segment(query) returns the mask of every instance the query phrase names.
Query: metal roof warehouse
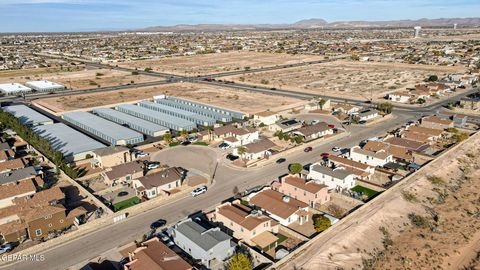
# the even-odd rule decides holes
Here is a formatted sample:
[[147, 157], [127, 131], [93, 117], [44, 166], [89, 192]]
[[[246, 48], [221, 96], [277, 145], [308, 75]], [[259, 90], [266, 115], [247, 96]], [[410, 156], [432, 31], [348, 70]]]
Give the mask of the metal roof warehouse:
[[70, 112], [62, 115], [62, 118], [76, 126], [90, 133], [99, 137], [113, 145], [119, 145], [136, 144], [144, 141], [142, 134], [127, 128], [115, 123], [111, 122], [100, 117], [87, 112]]
[[35, 133], [49, 141], [52, 148], [62, 153], [69, 162], [85, 159], [87, 154], [92, 154], [94, 150], [106, 147], [106, 146], [97, 141], [74, 129], [73, 129], [62, 123], [55, 123], [57, 124], [46, 125], [34, 127], [33, 129]]
[[107, 108], [99, 108], [101, 109], [96, 109], [92, 112], [95, 114], [106, 119], [122, 125], [126, 125], [130, 128], [143, 133], [150, 136], [156, 137], [161, 136], [168, 132], [169, 128], [147, 121], [113, 109]]
[[160, 112], [191, 121], [198, 125], [205, 126], [212, 126], [216, 124], [216, 120], [212, 118], [201, 115], [191, 112], [185, 110], [179, 109], [161, 104], [151, 102], [147, 101], [138, 102], [138, 106], [148, 108], [148, 109]]
[[31, 88], [37, 91], [42, 92], [46, 91], [63, 90], [65, 89], [65, 86], [57, 83], [45, 80], [41, 80], [39, 81], [32, 81], [25, 83], [26, 86]]
[[11, 114], [20, 120], [20, 121], [23, 125], [32, 126], [42, 125], [53, 124], [53, 120], [38, 112], [32, 109], [25, 105], [11, 105], [13, 106], [8, 106], [1, 108], [5, 111]]
[[191, 112], [208, 117], [212, 118], [218, 121], [225, 122], [231, 122], [232, 120], [232, 116], [224, 114], [210, 110], [199, 107], [195, 107], [166, 98], [161, 98], [163, 99], [155, 99], [155, 103], [164, 105]]
[[17, 83], [8, 83], [6, 84], [0, 84], [0, 91], [7, 95], [14, 95], [20, 92], [31, 92], [32, 90], [32, 89], [21, 84]]
[[149, 121], [153, 122], [171, 129], [180, 131], [183, 130], [190, 131], [196, 127], [195, 123], [184, 119], [160, 112], [152, 110], [138, 106], [130, 104], [123, 105], [117, 106], [117, 110], [143, 119]]

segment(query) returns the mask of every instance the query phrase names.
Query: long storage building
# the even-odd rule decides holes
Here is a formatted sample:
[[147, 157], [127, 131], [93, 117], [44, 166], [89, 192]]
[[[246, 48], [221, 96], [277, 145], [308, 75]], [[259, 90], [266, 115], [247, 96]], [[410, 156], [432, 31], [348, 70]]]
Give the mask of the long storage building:
[[36, 111], [25, 105], [10, 105], [12, 106], [8, 106], [1, 108], [5, 111], [11, 114], [17, 118], [18, 118], [20, 122], [24, 125], [29, 126], [33, 126], [53, 124], [53, 120], [42, 114]]
[[27, 93], [32, 91], [32, 89], [21, 84], [17, 83], [8, 83], [6, 84], [0, 84], [0, 91], [6, 95], [15, 95], [19, 93]]
[[107, 120], [100, 117], [87, 112], [70, 112], [62, 115], [62, 118], [74, 125], [108, 142], [112, 145], [120, 145], [135, 144], [143, 142], [144, 139], [142, 134], [120, 125]]
[[119, 111], [148, 121], [164, 126], [173, 130], [181, 131], [183, 130], [190, 131], [196, 128], [196, 124], [193, 122], [184, 119], [160, 112], [152, 110], [142, 107], [130, 104], [126, 104], [120, 105], [116, 108]]
[[216, 124], [216, 120], [212, 118], [191, 112], [161, 104], [151, 102], [147, 101], [138, 102], [138, 106], [142, 107], [167, 114], [193, 122], [201, 126], [212, 126]]
[[218, 121], [225, 122], [231, 122], [232, 120], [232, 116], [216, 112], [215, 111], [202, 108], [198, 107], [193, 107], [186, 104], [177, 102], [173, 100], [166, 98], [162, 98], [164, 99], [155, 99], [155, 103], [160, 104], [179, 109], [195, 113], [199, 115], [200, 115], [212, 118]]
[[[227, 115], [237, 119], [242, 119], [246, 115], [243, 113], [234, 111], [214, 106], [201, 103], [175, 97], [173, 97], [169, 96], [168, 99], [173, 101], [193, 107], [201, 108], [213, 111], [219, 113]], [[158, 96], [154, 97], [155, 101], [159, 99], [166, 98], [165, 96]]]
[[45, 80], [41, 80], [37, 81], [32, 81], [25, 83], [26, 86], [36, 91], [40, 92], [44, 92], [61, 90], [65, 90], [65, 86], [57, 83]]
[[155, 137], [161, 136], [168, 132], [169, 132], [169, 128], [147, 121], [113, 109], [107, 108], [102, 108], [98, 109], [94, 109], [93, 113], [101, 117], [119, 124], [123, 125], [140, 132], [147, 135]]
[[86, 159], [88, 154], [93, 155], [94, 150], [105, 147], [105, 145], [62, 123], [56, 123], [49, 125], [44, 125], [33, 127], [33, 131], [48, 141], [54, 150], [60, 151], [68, 162], [71, 162], [79, 160]]

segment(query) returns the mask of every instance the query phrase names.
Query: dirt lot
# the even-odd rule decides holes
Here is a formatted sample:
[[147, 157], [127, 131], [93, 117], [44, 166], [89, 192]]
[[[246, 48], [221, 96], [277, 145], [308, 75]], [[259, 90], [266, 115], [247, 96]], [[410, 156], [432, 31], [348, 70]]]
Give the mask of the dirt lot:
[[292, 64], [307, 61], [322, 60], [323, 56], [297, 55], [253, 52], [236, 52], [221, 53], [178, 57], [165, 58], [156, 60], [145, 60], [120, 63], [119, 66], [142, 69], [151, 68], [155, 71], [172, 73], [179, 75], [195, 75], [217, 73], [228, 71], [241, 70], [249, 67], [253, 69], [262, 67], [273, 66], [281, 64]]
[[189, 99], [209, 104], [240, 111], [247, 113], [253, 113], [276, 108], [276, 107], [299, 102], [299, 100], [292, 98], [287, 98], [262, 94], [231, 90], [209, 85], [185, 83], [176, 83], [178, 84], [163, 85], [159, 86], [115, 91], [115, 95], [109, 92], [52, 98], [42, 99], [35, 102], [55, 112], [61, 112], [88, 108], [152, 98], [154, 95], [165, 94]]
[[343, 60], [338, 61], [295, 68], [291, 68], [229, 77], [225, 77], [224, 79], [264, 86], [288, 89], [318, 94], [345, 97], [362, 98], [366, 99], [383, 97], [387, 93], [413, 86], [426, 78], [430, 75], [435, 74], [440, 77], [447, 75], [449, 73], [462, 71], [465, 68], [459, 67], [450, 67], [428, 66], [392, 63], [358, 62]]
[[34, 80], [38, 80], [46, 76], [50, 76], [50, 75], [63, 73], [67, 74], [76, 71], [84, 70], [84, 66], [74, 66], [67, 68], [61, 69], [60, 67], [42, 68], [28, 69], [14, 70], [10, 70], [0, 71], [0, 83], [23, 82]]
[[480, 133], [463, 145], [434, 161], [411, 178], [404, 180], [392, 190], [387, 191], [372, 201], [369, 205], [358, 210], [331, 230], [324, 233], [298, 256], [284, 264], [280, 269], [349, 269], [464, 269], [464, 266], [473, 266], [478, 265], [480, 246], [480, 202], [479, 198], [480, 182]]
[[81, 69], [83, 70], [68, 72], [56, 72], [38, 73], [34, 75], [22, 76], [17, 75], [13, 77], [11, 73], [5, 73], [3, 77], [1, 72], [0, 75], [0, 83], [6, 83], [13, 82], [22, 83], [33, 80], [48, 80], [65, 85], [67, 88], [75, 90], [89, 89], [98, 87], [102, 87], [120, 85], [124, 85], [130, 83], [136, 83], [161, 80], [161, 78], [142, 75], [133, 75], [129, 72], [105, 69]]

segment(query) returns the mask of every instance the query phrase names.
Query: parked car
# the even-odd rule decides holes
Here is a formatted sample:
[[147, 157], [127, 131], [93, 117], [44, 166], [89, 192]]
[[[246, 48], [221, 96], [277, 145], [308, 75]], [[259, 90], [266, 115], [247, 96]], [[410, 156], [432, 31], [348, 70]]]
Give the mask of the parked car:
[[281, 158], [277, 160], [276, 163], [279, 164], [280, 164], [286, 161], [286, 159], [285, 158]]
[[136, 158], [146, 157], [150, 155], [149, 154], [144, 152], [136, 152], [135, 154]]
[[363, 120], [362, 120], [357, 123], [362, 125], [367, 123], [367, 121]]
[[13, 245], [8, 243], [7, 244], [1, 245], [0, 248], [0, 254], [7, 253], [5, 252], [9, 252], [13, 249]]
[[188, 140], [184, 140], [186, 141], [182, 141], [180, 144], [184, 146], [190, 145], [192, 142]]
[[324, 158], [328, 158], [330, 154], [328, 153], [322, 153], [320, 156]]
[[165, 226], [167, 222], [163, 219], [160, 219], [156, 221], [151, 224], [150, 227], [152, 230]]
[[150, 169], [148, 170], [159, 168], [160, 164], [159, 162], [151, 162], [147, 164], [147, 169]]
[[161, 232], [156, 235], [158, 239], [159, 238], [162, 242], [170, 241], [170, 238], [165, 233]]
[[225, 157], [231, 161], [234, 161], [238, 159], [240, 157], [233, 154], [229, 154]]
[[126, 191], [122, 191], [118, 193], [117, 196], [120, 197], [127, 196], [129, 193]]
[[201, 186], [203, 187], [199, 187], [195, 189], [191, 192], [191, 195], [194, 197], [198, 196], [206, 192], [207, 191], [207, 187], [205, 186]]
[[339, 147], [334, 147], [333, 146], [332, 151], [337, 152], [341, 151], [341, 148]]
[[313, 148], [311, 147], [306, 147], [304, 150], [304, 152], [309, 152], [313, 150]]
[[303, 164], [303, 169], [307, 171], [309, 171], [310, 167], [312, 164], [313, 163], [308, 163], [304, 165]]
[[227, 149], [231, 147], [230, 145], [226, 143], [223, 143], [219, 145], [219, 149], [220, 148], [223, 150]]

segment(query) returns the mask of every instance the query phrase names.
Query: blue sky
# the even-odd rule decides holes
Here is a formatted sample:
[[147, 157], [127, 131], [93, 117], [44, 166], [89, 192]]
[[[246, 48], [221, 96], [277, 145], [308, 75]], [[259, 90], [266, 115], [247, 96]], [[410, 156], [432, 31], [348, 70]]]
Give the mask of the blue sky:
[[203, 0], [72, 0], [0, 0], [0, 32], [78, 31], [139, 29], [148, 26], [208, 23], [291, 23], [299, 20], [313, 18], [322, 18], [328, 21], [351, 20], [386, 20], [432, 18], [473, 17], [480, 16], [480, 0]]

